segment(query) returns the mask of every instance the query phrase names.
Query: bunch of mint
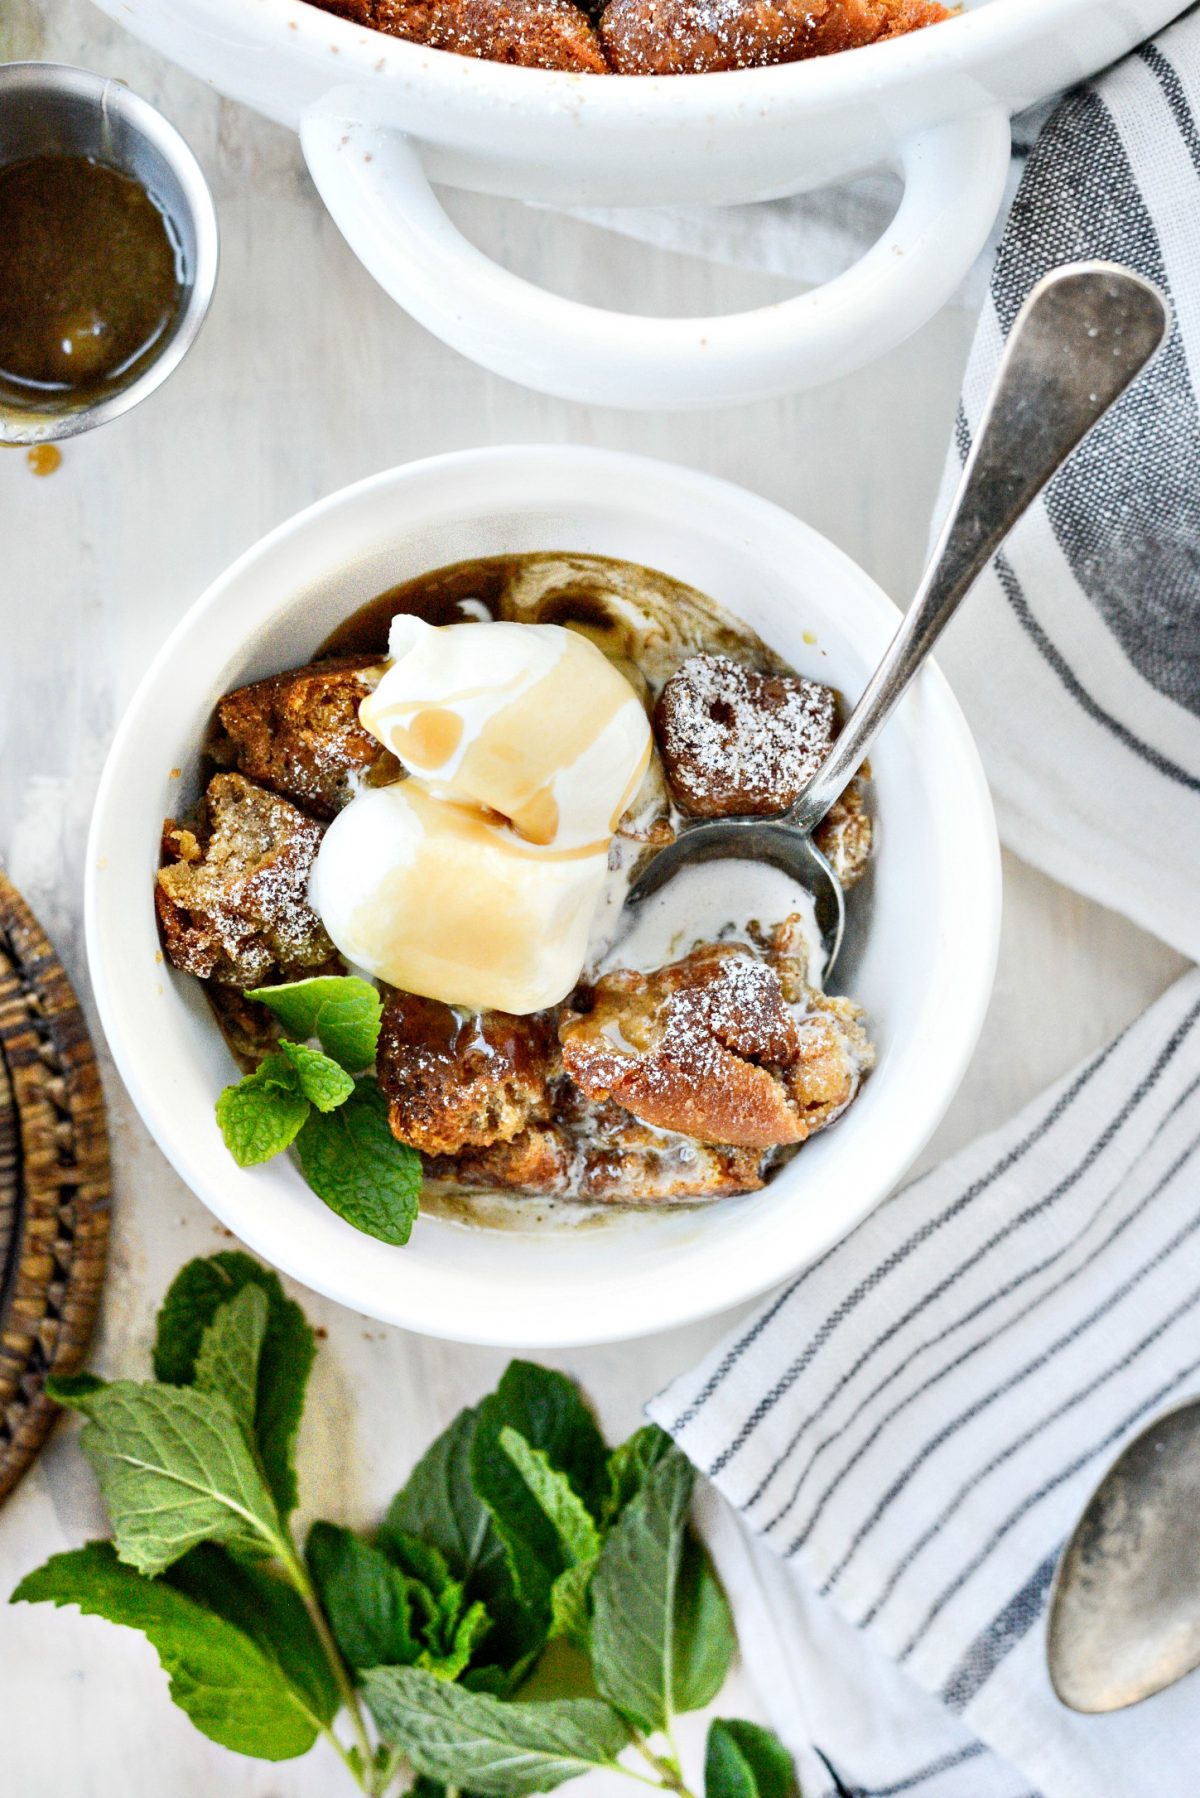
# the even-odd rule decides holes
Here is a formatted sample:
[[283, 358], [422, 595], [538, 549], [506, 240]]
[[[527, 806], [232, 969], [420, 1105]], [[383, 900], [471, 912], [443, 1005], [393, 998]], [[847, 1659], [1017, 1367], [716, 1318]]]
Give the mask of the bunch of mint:
[[[478, 1407], [463, 1411], [418, 1462], [373, 1539], [331, 1523], [315, 1522], [300, 1553], [289, 1522], [298, 1500], [293, 1450], [315, 1347], [312, 1329], [273, 1275], [243, 1253], [190, 1262], [175, 1279], [158, 1316], [153, 1382], [105, 1381], [86, 1374], [52, 1383], [53, 1396], [85, 1414], [82, 1447], [97, 1474], [114, 1536], [53, 1557], [19, 1584], [12, 1601], [66, 1603], [145, 1633], [169, 1677], [171, 1696], [205, 1735], [236, 1752], [274, 1761], [302, 1755], [325, 1735], [364, 1794], [383, 1798], [416, 1775], [419, 1798], [522, 1798], [601, 1767], [691, 1798], [672, 1735], [677, 1714], [709, 1705], [721, 1689], [735, 1645], [729, 1610], [704, 1550], [687, 1525], [693, 1470], [664, 1433], [648, 1426], [610, 1452], [575, 1385], [562, 1374], [517, 1360]], [[799, 1798], [790, 1757], [771, 1733], [744, 1721], [715, 1721], [708, 1736], [704, 1798]], [[641, 1771], [620, 1761], [628, 1751], [641, 1757]], [[344, 1713], [351, 1740], [334, 1726]]]
[[256, 1166], [294, 1145], [307, 1185], [338, 1215], [358, 1229], [394, 1246], [406, 1244], [419, 1209], [422, 1167], [416, 1151], [396, 1141], [389, 1128], [386, 1100], [369, 1069], [375, 1061], [382, 1006], [378, 991], [357, 977], [327, 976], [248, 991], [244, 996], [269, 1007], [296, 1041], [284, 1037], [253, 1072], [221, 1092], [215, 1111], [227, 1148], [241, 1167]]

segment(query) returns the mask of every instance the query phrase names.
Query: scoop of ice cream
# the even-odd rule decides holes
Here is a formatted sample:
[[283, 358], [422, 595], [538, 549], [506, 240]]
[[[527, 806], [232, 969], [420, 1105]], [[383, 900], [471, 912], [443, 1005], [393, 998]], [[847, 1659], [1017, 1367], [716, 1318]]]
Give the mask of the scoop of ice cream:
[[583, 965], [591, 922], [605, 881], [606, 850], [547, 853], [479, 810], [435, 799], [414, 779], [361, 793], [327, 828], [313, 873], [309, 898], [339, 950], [348, 960], [402, 990], [478, 1010], [495, 1009], [523, 1015], [557, 1003], [573, 989]]
[[400, 760], [412, 778], [395, 786], [361, 791], [326, 831], [314, 870], [310, 899], [342, 956], [401, 989], [466, 1007], [524, 1014], [555, 1004], [572, 991], [586, 957], [590, 927], [604, 888], [609, 843], [650, 762], [651, 737], [646, 712], [627, 681], [588, 639], [559, 627], [479, 622], [439, 627], [402, 615], [392, 622], [391, 665], [360, 709], [361, 722]]
[[490, 808], [530, 843], [562, 850], [606, 845], [644, 775], [650, 757], [651, 733], [644, 709], [626, 679], [588, 638], [559, 626], [512, 623], [468, 623], [434, 627], [408, 614], [393, 619], [389, 647], [392, 664], [360, 709], [361, 722], [434, 796]]

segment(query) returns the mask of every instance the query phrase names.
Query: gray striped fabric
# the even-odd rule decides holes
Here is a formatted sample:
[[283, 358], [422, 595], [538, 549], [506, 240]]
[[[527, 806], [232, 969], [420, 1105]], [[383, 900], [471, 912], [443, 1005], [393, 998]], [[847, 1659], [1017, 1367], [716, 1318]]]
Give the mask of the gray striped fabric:
[[[1091, 1488], [1115, 1454], [1156, 1413], [1200, 1388], [1200, 976], [1193, 972], [1111, 1046], [998, 1132], [898, 1194], [650, 1407], [750, 1528], [715, 1510], [713, 1536], [741, 1608], [744, 1652], [814, 1794], [940, 1798], [1155, 1798], [1200, 1792], [1200, 1706], [1194, 1681], [1115, 1718], [1078, 1719], [1055, 1702], [1044, 1669], [1043, 1616], [1057, 1556]], [[951, 634], [943, 661], [980, 739], [1007, 842], [1058, 877], [1127, 914], [1194, 957], [1200, 956], [1200, 68], [1200, 13], [1194, 11], [1099, 80], [1061, 100], [1030, 150], [1002, 241], [966, 379], [948, 485], [968, 445], [1005, 333], [1028, 289], [1044, 270], [1078, 256], [1106, 256], [1140, 269], [1170, 292], [1176, 320], [1168, 346], [1034, 509]]]
[[[1047, 269], [1079, 256], [1106, 256], [1142, 271], [1170, 293], [1175, 327], [1162, 355], [1090, 437], [1017, 531], [945, 640], [939, 656], [976, 733], [995, 796], [1002, 837], [1026, 859], [1143, 925], [1192, 957], [1200, 957], [1200, 318], [1200, 15], [1194, 10], [1157, 39], [1060, 103], [1029, 155], [1001, 246], [964, 384], [956, 450], [947, 467], [947, 494], [968, 446], [1009, 325], [1033, 282]], [[1133, 831], [1137, 855], [1113, 854], [1114, 828]]]
[[[773, 1629], [740, 1613], [743, 1648], [776, 1720], [809, 1770], [808, 1795], [836, 1789], [813, 1768], [818, 1746], [855, 1794], [913, 1791], [923, 1798], [1141, 1798], [1190, 1793], [1200, 1786], [1200, 1706], [1187, 1686], [1117, 1718], [1080, 1720], [1058, 1707], [1045, 1676], [1042, 1620], [1054, 1564], [1082, 1504], [1111, 1457], [1157, 1412], [1200, 1387], [1200, 971], [1191, 972], [1123, 1036], [1002, 1129], [898, 1193], [650, 1408], [761, 1540], [729, 1583], [742, 1607], [753, 1583]], [[770, 1574], [779, 1556], [796, 1575], [797, 1591]], [[727, 1537], [723, 1561], [740, 1551]]]

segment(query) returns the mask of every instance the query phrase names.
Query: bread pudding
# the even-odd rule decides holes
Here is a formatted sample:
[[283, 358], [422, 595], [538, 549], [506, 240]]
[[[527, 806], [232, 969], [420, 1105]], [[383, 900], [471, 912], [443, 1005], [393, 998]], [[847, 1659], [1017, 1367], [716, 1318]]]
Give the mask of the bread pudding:
[[945, 20], [953, 10], [931, 0], [593, 0], [407, 0], [314, 0], [323, 10], [384, 33], [434, 48], [518, 66], [594, 74], [669, 75], [761, 67], [825, 55], [884, 41]]
[[[692, 1204], [753, 1191], [851, 1105], [874, 1058], [859, 1008], [821, 990], [822, 951], [810, 897], [779, 870], [742, 862], [691, 867], [630, 916], [622, 903], [636, 873], [693, 818], [786, 811], [818, 768], [837, 734], [840, 697], [812, 671], [797, 673], [711, 599], [657, 572], [597, 557], [543, 554], [457, 563], [388, 592], [353, 615], [313, 662], [242, 687], [222, 697], [200, 760], [200, 797], [189, 816], [166, 821], [155, 896], [166, 957], [203, 983], [219, 1026], [259, 1100], [292, 1082], [290, 1105], [331, 1111], [350, 1090], [419, 1164], [426, 1198], [442, 1208], [488, 1215], [523, 1198], [587, 1206]], [[845, 887], [869, 868], [872, 831], [866, 774], [854, 780], [817, 835]], [[329, 1044], [312, 1005], [338, 1006], [342, 985], [375, 1002], [371, 1047], [320, 1073]], [[307, 1007], [300, 1043], [286, 1040], [296, 993]]]

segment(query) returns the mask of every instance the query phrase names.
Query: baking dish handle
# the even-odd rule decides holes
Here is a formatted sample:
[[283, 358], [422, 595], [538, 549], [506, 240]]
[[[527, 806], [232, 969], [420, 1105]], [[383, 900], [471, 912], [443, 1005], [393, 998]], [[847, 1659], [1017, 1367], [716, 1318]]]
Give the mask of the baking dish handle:
[[304, 152], [315, 184], [350, 247], [385, 290], [426, 328], [475, 362], [518, 383], [570, 400], [616, 407], [686, 409], [743, 402], [818, 385], [874, 359], [918, 329], [951, 296], [985, 241], [1000, 205], [1010, 157], [1009, 119], [997, 108], [915, 133], [896, 153], [904, 197], [887, 230], [847, 272], [795, 298], [755, 310], [706, 318], [641, 317], [597, 308], [552, 294], [496, 264], [466, 239], [445, 213], [424, 171], [418, 143], [395, 129], [351, 120], [344, 89], [310, 106], [300, 126]]

